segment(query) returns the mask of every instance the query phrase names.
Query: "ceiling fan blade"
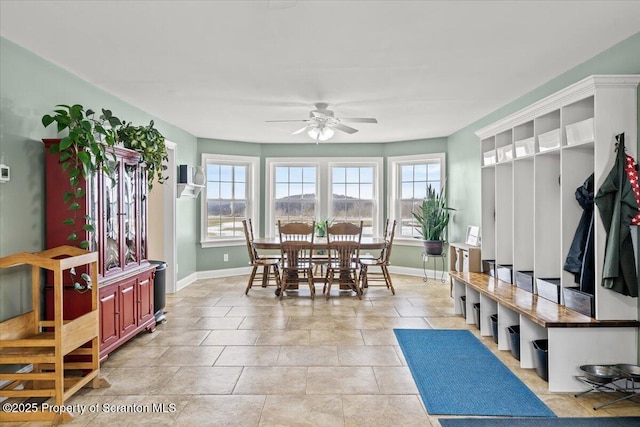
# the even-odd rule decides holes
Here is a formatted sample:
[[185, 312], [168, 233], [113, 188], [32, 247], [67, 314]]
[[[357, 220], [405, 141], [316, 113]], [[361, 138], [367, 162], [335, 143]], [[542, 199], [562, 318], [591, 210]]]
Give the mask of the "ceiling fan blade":
[[296, 135], [304, 132], [311, 128], [313, 126], [308, 126], [310, 125], [306, 126], [293, 132], [292, 131], [292, 135]]
[[329, 127], [351, 134], [358, 132], [358, 130], [354, 128], [345, 125], [341, 123], [336, 122], [328, 125]]
[[344, 121], [356, 123], [378, 123], [378, 121], [374, 118], [344, 118], [340, 117], [340, 121]]

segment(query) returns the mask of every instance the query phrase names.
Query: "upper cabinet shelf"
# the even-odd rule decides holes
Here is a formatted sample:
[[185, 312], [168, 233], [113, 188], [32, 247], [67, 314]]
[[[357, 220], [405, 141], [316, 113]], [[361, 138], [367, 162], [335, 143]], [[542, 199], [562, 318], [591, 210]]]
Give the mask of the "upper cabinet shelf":
[[[482, 158], [481, 182], [482, 234], [482, 259], [495, 261], [499, 265], [512, 265], [514, 271], [532, 271], [536, 279], [551, 279], [560, 281], [560, 304], [565, 304], [565, 289], [570, 295], [579, 285], [574, 274], [564, 270], [564, 265], [584, 210], [576, 200], [576, 189], [580, 187], [593, 175], [595, 194], [613, 166], [615, 155], [615, 136], [624, 132], [629, 143], [626, 148], [629, 155], [637, 159], [637, 133], [638, 129], [637, 92], [640, 75], [597, 75], [586, 78], [488, 126], [477, 131], [476, 135], [480, 138]], [[588, 289], [592, 302], [592, 316], [600, 320], [638, 320], [637, 300], [622, 295], [601, 286], [607, 233], [595, 208], [594, 229], [595, 242], [593, 271], [595, 275], [594, 289]]]

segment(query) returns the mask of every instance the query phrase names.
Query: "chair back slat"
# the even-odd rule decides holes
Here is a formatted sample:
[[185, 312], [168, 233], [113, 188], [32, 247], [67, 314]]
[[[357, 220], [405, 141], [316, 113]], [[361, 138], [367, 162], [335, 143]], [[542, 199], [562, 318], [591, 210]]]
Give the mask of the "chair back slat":
[[254, 247], [253, 242], [253, 234], [250, 220], [243, 220], [242, 222], [244, 231], [247, 248], [251, 264], [255, 264], [257, 257], [257, 253]]
[[[389, 229], [385, 230], [385, 238], [386, 242], [384, 250], [384, 255], [383, 259], [386, 264], [389, 264], [390, 260], [391, 252], [394, 239], [397, 222], [398, 221], [394, 220], [390, 228], [390, 233]], [[388, 240], [387, 238], [388, 235]]]

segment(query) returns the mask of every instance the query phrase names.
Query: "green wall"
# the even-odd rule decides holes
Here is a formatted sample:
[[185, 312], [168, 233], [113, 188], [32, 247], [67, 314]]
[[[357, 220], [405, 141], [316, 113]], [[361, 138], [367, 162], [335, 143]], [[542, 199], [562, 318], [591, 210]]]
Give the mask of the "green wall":
[[451, 205], [458, 208], [450, 230], [452, 240], [463, 240], [466, 234], [466, 225], [480, 225], [481, 214], [480, 209], [480, 157], [480, 140], [473, 132], [531, 104], [593, 74], [640, 74], [640, 32], [631, 37], [557, 77], [448, 137], [449, 151], [449, 174], [448, 188]]
[[[266, 158], [279, 157], [384, 157], [383, 174], [384, 178], [383, 195], [383, 213], [386, 218], [387, 202], [387, 157], [429, 153], [441, 153], [447, 151], [447, 138], [435, 138], [424, 140], [404, 141], [388, 143], [323, 143], [317, 144], [312, 142], [301, 144], [261, 144], [205, 139], [198, 139], [198, 157], [203, 153], [233, 155], [260, 156], [261, 177], [265, 177], [266, 170], [265, 166]], [[198, 244], [197, 271], [207, 271], [248, 266], [248, 257], [245, 246], [202, 248]], [[392, 264], [405, 267], [422, 268], [421, 248], [416, 247], [396, 245], [392, 255]], [[260, 179], [261, 202], [260, 213], [261, 220], [260, 229], [265, 230], [264, 218], [265, 214], [265, 179]], [[223, 262], [224, 253], [229, 254], [229, 262]], [[200, 210], [198, 216], [198, 225], [200, 220]]]
[[[5, 39], [0, 37], [0, 162], [11, 167], [11, 181], [0, 185], [0, 257], [23, 251], [32, 252], [45, 249], [44, 231], [44, 147], [40, 139], [57, 136], [53, 127], [45, 129], [41, 123], [41, 116], [52, 111], [56, 104], [71, 104], [78, 103], [96, 110], [103, 108], [111, 109], [117, 117], [142, 124], [154, 120], [158, 129], [170, 140], [178, 144], [177, 163], [195, 163], [197, 141], [195, 137], [134, 107]], [[0, 321], [28, 311], [31, 305], [30, 278], [21, 272], [6, 273], [0, 277]], [[178, 254], [182, 276], [195, 271], [195, 252], [193, 224], [196, 210], [179, 204], [177, 209], [178, 225]]]

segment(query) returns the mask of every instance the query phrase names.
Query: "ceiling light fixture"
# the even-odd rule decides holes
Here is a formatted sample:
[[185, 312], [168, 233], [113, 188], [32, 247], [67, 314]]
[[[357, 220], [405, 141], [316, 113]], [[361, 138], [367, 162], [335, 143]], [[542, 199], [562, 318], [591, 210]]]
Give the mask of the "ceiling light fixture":
[[319, 127], [314, 127], [309, 130], [308, 133], [309, 136], [317, 141], [325, 141], [329, 139], [334, 136], [334, 130], [328, 127], [324, 126], [317, 126]]

